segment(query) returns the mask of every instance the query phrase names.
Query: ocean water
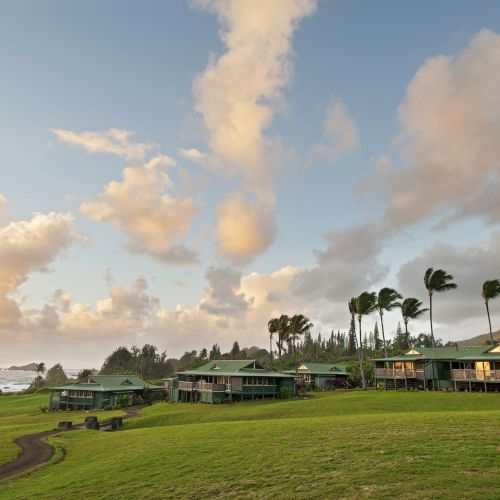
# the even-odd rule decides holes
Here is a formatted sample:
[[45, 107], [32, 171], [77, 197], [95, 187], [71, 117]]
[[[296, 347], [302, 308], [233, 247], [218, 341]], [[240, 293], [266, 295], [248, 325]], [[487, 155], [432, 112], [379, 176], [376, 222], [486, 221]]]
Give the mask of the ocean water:
[[[33, 371], [12, 370], [0, 369], [0, 390], [3, 392], [16, 392], [21, 391], [29, 387], [29, 386], [37, 374]], [[78, 369], [65, 369], [64, 371], [68, 377], [75, 377], [79, 371]]]

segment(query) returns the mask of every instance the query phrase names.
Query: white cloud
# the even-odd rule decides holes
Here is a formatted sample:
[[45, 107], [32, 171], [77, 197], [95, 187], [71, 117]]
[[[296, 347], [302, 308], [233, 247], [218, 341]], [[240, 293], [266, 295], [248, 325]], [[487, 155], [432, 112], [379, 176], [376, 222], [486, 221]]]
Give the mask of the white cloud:
[[355, 121], [348, 111], [347, 107], [342, 101], [337, 99], [332, 102], [328, 107], [326, 111], [326, 115], [323, 126], [324, 142], [316, 144], [310, 151], [308, 161], [324, 160], [330, 163], [336, 163], [344, 156], [358, 148], [360, 144], [357, 126]]
[[76, 132], [57, 128], [52, 130], [59, 140], [72, 146], [82, 148], [91, 153], [103, 153], [115, 155], [131, 161], [136, 160], [142, 160], [148, 152], [157, 147], [152, 144], [134, 142], [132, 139], [134, 132], [114, 128], [103, 131], [94, 131]]
[[198, 164], [203, 165], [207, 164], [207, 154], [202, 152], [195, 148], [186, 149], [182, 148], [179, 151], [179, 155], [186, 159]]
[[276, 229], [273, 221], [272, 210], [269, 206], [262, 202], [251, 202], [242, 193], [236, 192], [229, 195], [224, 202], [219, 205], [217, 209], [218, 218], [217, 233], [218, 242], [221, 253], [235, 262], [246, 262], [269, 247], [274, 240]]
[[30, 220], [18, 221], [13, 221], [0, 228], [0, 327], [4, 328], [9, 327], [14, 329], [21, 317], [20, 305], [9, 296], [15, 292], [20, 285], [26, 281], [32, 272], [47, 272], [51, 263], [75, 241], [76, 236], [73, 229], [73, 218], [70, 214], [54, 213], [42, 214], [37, 212]]
[[396, 227], [410, 225], [437, 214], [447, 223], [469, 216], [481, 216], [492, 222], [500, 222], [500, 205], [496, 202], [500, 188], [500, 95], [500, 35], [483, 29], [471, 39], [470, 45], [457, 55], [432, 57], [419, 69], [407, 89], [406, 95], [398, 110], [398, 117], [404, 129], [399, 140], [404, 145], [403, 155], [406, 165], [381, 176], [378, 183], [389, 200], [387, 216]]
[[195, 203], [189, 198], [179, 199], [167, 194], [166, 190], [173, 186], [166, 170], [175, 164], [174, 160], [164, 155], [157, 155], [144, 165], [124, 168], [122, 181], [111, 181], [95, 201], [85, 201], [81, 206], [81, 212], [96, 220], [108, 222], [124, 231], [130, 239], [129, 248], [132, 252], [146, 253], [163, 262], [177, 264], [191, 263], [196, 260], [196, 253], [177, 243], [177, 239], [188, 235], [191, 222], [197, 211]]

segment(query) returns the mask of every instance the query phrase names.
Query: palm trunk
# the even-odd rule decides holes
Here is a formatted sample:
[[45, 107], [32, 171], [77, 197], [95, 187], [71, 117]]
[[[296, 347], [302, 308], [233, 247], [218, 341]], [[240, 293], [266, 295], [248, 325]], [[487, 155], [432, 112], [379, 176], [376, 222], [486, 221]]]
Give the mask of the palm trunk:
[[430, 311], [430, 319], [431, 333], [431, 337], [433, 348], [435, 348], [436, 347], [433, 330], [433, 325], [432, 306], [432, 294], [430, 291], [429, 295]]
[[272, 355], [272, 339], [273, 335], [271, 333], [270, 336], [270, 349], [269, 354], [270, 358], [270, 362], [271, 364], [273, 360]]
[[364, 369], [363, 345], [362, 342], [362, 330], [361, 326], [362, 322], [361, 320], [361, 316], [358, 317], [359, 325], [359, 335], [360, 339], [359, 346], [359, 355], [360, 371], [362, 387], [364, 389], [366, 389], [366, 383]]
[[485, 304], [487, 312], [488, 320], [489, 324], [489, 328], [491, 343], [491, 345], [494, 345], [494, 341], [492, 331], [491, 321], [490, 317], [488, 301], [485, 301]]
[[384, 353], [386, 358], [388, 357], [386, 341], [385, 340], [385, 336], [383, 320], [383, 315], [381, 310], [380, 313], [381, 325], [383, 341], [384, 349]]
[[408, 321], [404, 321], [405, 327], [405, 338], [406, 348], [410, 348], [409, 338], [408, 327]]

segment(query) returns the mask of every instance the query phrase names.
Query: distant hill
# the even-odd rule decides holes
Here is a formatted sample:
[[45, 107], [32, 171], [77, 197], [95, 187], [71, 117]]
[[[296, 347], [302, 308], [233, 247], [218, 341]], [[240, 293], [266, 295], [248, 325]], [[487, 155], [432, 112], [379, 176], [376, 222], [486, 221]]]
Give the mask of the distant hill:
[[[466, 340], [457, 341], [458, 346], [478, 346], [485, 345], [490, 339], [490, 334], [488, 333], [486, 334], [482, 334]], [[500, 330], [495, 331], [497, 332], [493, 332], [493, 336], [494, 340], [500, 342]]]
[[36, 371], [38, 366], [38, 363], [34, 363], [34, 362], [26, 365], [20, 366], [12, 366], [7, 369], [9, 370], [30, 371]]

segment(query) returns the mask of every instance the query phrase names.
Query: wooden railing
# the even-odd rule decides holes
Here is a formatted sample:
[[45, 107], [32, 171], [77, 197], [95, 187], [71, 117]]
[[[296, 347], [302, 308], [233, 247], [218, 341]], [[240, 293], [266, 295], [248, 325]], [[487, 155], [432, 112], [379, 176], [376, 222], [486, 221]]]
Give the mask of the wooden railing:
[[463, 369], [453, 369], [452, 372], [452, 379], [457, 380], [487, 381], [500, 381], [500, 370], [485, 370]]
[[196, 389], [200, 391], [211, 391], [222, 392], [227, 390], [228, 386], [225, 384], [210, 383], [202, 381], [198, 381], [196, 384]]
[[417, 374], [421, 373], [423, 379], [423, 370], [403, 369], [381, 368], [375, 368], [375, 378], [416, 378]]
[[192, 391], [193, 389], [194, 384], [193, 382], [183, 381], [179, 381], [178, 384], [178, 388], [179, 390]]

